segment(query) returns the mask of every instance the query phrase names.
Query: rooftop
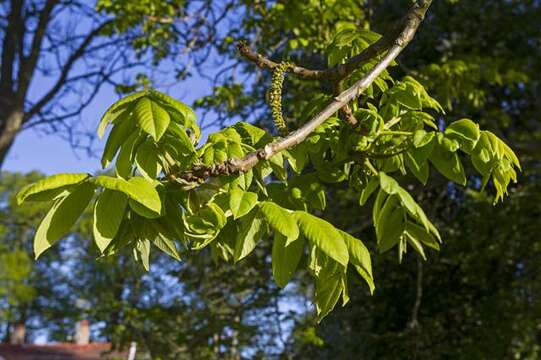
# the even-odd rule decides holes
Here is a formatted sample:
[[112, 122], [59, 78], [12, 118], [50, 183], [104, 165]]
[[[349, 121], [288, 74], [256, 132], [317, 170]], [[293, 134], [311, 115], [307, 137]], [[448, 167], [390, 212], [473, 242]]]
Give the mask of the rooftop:
[[90, 360], [107, 359], [111, 360], [126, 359], [127, 355], [125, 353], [111, 352], [111, 343], [92, 343], [84, 345], [80, 345], [72, 343], [57, 343], [55, 344], [40, 345], [28, 344], [20, 345], [0, 344], [0, 360]]

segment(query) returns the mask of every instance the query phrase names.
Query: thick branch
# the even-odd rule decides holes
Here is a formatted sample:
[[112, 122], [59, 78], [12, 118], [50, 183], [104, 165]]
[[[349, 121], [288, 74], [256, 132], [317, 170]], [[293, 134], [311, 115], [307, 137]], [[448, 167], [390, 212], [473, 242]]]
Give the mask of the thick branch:
[[37, 26], [33, 36], [29, 54], [27, 56], [20, 59], [21, 63], [19, 71], [19, 80], [17, 92], [18, 97], [23, 98], [27, 91], [35, 69], [38, 60], [46, 30], [50, 21], [50, 16], [55, 6], [58, 2], [58, 0], [47, 0], [47, 1], [43, 8], [40, 12]]
[[[418, 1], [407, 14], [394, 29], [364, 50], [363, 52], [349, 59], [346, 63], [337, 65], [331, 68], [323, 70], [310, 69], [299, 66], [294, 66], [290, 73], [305, 79], [316, 80], [340, 80], [344, 79], [363, 64], [381, 55], [394, 45], [395, 41], [400, 38], [404, 30], [411, 24], [416, 21], [419, 16], [424, 16], [424, 12], [419, 12], [418, 9], [427, 9], [431, 1]], [[274, 70], [279, 64], [260, 54], [251, 49], [246, 43], [243, 42], [238, 45], [238, 49], [241, 55], [253, 62], [260, 68]]]
[[179, 174], [179, 177], [187, 181], [199, 181], [214, 176], [229, 175], [250, 170], [261, 160], [266, 160], [283, 150], [290, 148], [302, 142], [318, 127], [344, 106], [364, 92], [393, 61], [412, 39], [432, 1], [426, 0], [417, 2], [409, 11], [402, 29], [394, 38], [388, 51], [372, 69], [352, 86], [338, 95], [328, 106], [303, 126], [289, 135], [248, 154], [243, 159], [231, 159], [222, 163], [209, 166], [196, 166], [192, 170]]
[[[21, 28], [20, 24], [22, 20], [21, 15], [22, 17], [23, 0], [12, 0], [10, 4], [10, 12], [7, 18], [8, 23], [4, 36], [2, 48], [2, 58], [0, 76], [0, 85], [2, 93], [9, 93], [13, 91], [13, 72], [17, 50], [18, 39], [25, 34], [21, 34]], [[3, 98], [1, 101], [5, 101]]]

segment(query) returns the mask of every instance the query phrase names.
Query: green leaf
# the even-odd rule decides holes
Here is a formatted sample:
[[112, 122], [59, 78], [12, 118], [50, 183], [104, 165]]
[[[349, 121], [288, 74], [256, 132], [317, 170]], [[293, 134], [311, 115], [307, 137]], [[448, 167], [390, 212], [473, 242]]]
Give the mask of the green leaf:
[[102, 254], [109, 244], [116, 235], [123, 219], [127, 204], [128, 197], [124, 193], [107, 189], [105, 189], [97, 198], [94, 209], [93, 233], [96, 244], [101, 252]]
[[344, 270], [334, 262], [327, 262], [320, 271], [316, 280], [315, 298], [316, 312], [318, 317], [318, 321], [320, 321], [333, 310], [340, 297], [340, 296], [345, 289], [344, 286], [345, 285], [344, 278], [345, 277]]
[[127, 112], [124, 112], [119, 118], [113, 127], [112, 131], [109, 135], [102, 155], [101, 162], [102, 168], [105, 169], [111, 163], [122, 144], [126, 141], [135, 128], [134, 122], [129, 119]]
[[110, 177], [110, 176], [99, 175], [91, 179], [92, 182], [107, 189], [119, 191], [124, 193], [132, 199], [146, 208], [156, 214], [161, 214], [161, 199], [153, 183], [142, 177], [132, 177], [127, 181], [121, 178]]
[[180, 261], [180, 256], [177, 249], [176, 245], [174, 241], [167, 236], [169, 236], [168, 232], [159, 222], [150, 220], [146, 220], [142, 228], [142, 234], [144, 238], [148, 240], [159, 249], [163, 252], [175, 259]]
[[176, 245], [174, 241], [173, 240], [166, 237], [161, 234], [157, 234], [159, 235], [153, 239], [152, 244], [153, 244], [157, 247], [163, 252], [178, 261], [182, 260], [181, 259], [181, 258], [176, 247]]
[[161, 213], [153, 211], [142, 205], [138, 202], [130, 198], [128, 201], [129, 206], [131, 210], [132, 210], [137, 214], [145, 218], [150, 219], [156, 219], [161, 217], [162, 215]]
[[188, 127], [192, 127], [196, 122], [196, 115], [192, 108], [178, 100], [166, 94], [159, 92], [155, 90], [150, 90], [151, 97], [165, 105], [167, 105], [171, 107], [175, 110], [182, 114], [184, 118], [184, 126]]
[[438, 239], [428, 232], [422, 227], [409, 221], [406, 225], [406, 231], [410, 237], [411, 237], [438, 251], [440, 250], [439, 242]]
[[137, 147], [142, 139], [141, 133], [138, 131], [134, 131], [128, 138], [121, 146], [115, 165], [116, 173], [120, 176], [127, 179], [132, 175], [133, 164], [133, 160]]
[[284, 161], [282, 153], [278, 153], [268, 159], [269, 163], [274, 173], [280, 180], [284, 180], [284, 182], [287, 178], [287, 172], [284, 166]]
[[147, 239], [140, 239], [137, 241], [136, 248], [137, 250], [140, 254], [141, 259], [144, 269], [148, 272], [150, 269], [150, 241]]
[[287, 151], [284, 151], [284, 155], [287, 159], [292, 169], [295, 173], [300, 174], [304, 168], [308, 161], [308, 154], [305, 147], [300, 144], [292, 148]]
[[105, 133], [105, 130], [107, 126], [112, 120], [114, 114], [119, 112], [123, 109], [129, 104], [145, 95], [147, 93], [144, 89], [143, 91], [137, 92], [129, 95], [119, 100], [109, 107], [105, 113], [102, 117], [99, 124], [97, 133], [101, 139]]
[[229, 194], [229, 206], [232, 212], [234, 219], [237, 219], [249, 213], [257, 203], [257, 194], [252, 192], [245, 191], [238, 189], [232, 189]]
[[374, 177], [372, 177], [368, 182], [365, 187], [361, 192], [360, 199], [359, 197], [359, 202], [361, 206], [364, 206], [369, 198], [372, 194], [377, 188], [379, 184], [378, 178]]
[[141, 177], [133, 177], [128, 180], [129, 187], [128, 188], [128, 194], [131, 198], [155, 213], [161, 213], [162, 208], [161, 204], [161, 200], [159, 195], [154, 185], [149, 181]]
[[295, 219], [292, 212], [289, 211], [272, 202], [267, 201], [261, 202], [259, 207], [262, 213], [265, 217], [269, 224], [278, 232], [287, 238], [288, 243], [298, 238], [299, 236], [299, 228]]
[[254, 147], [259, 147], [268, 143], [272, 141], [272, 136], [264, 130], [245, 122], [238, 122], [232, 127], [241, 135], [243, 143], [248, 144]]
[[367, 283], [369, 287], [371, 295], [374, 293], [375, 287], [372, 272], [372, 268], [370, 254], [368, 250], [362, 242], [362, 241], [343, 231], [339, 230], [339, 231], [347, 245], [348, 250], [349, 254], [350, 263], [355, 267], [357, 271], [363, 278]]
[[206, 207], [201, 208], [193, 215], [187, 217], [185, 221], [186, 229], [185, 234], [193, 241], [192, 248], [196, 250], [202, 249], [212, 242], [227, 222], [226, 216], [222, 209], [215, 203], [208, 203]]
[[184, 241], [184, 226], [182, 218], [182, 212], [179, 205], [176, 204], [172, 201], [166, 201], [165, 214], [162, 220], [163, 224], [169, 229], [178, 240]]
[[272, 264], [273, 276], [277, 285], [284, 288], [293, 276], [296, 270], [303, 253], [304, 245], [304, 240], [302, 237], [288, 243], [287, 238], [278, 232], [276, 232], [274, 238], [272, 250]]
[[159, 140], [168, 128], [170, 121], [170, 116], [165, 110], [156, 103], [146, 97], [139, 99], [134, 108], [134, 114], [141, 129], [151, 136], [155, 141]]
[[450, 124], [445, 130], [445, 136], [449, 138], [458, 142], [460, 146], [465, 152], [470, 153], [475, 147], [480, 137], [479, 125], [468, 119], [461, 119]]
[[380, 171], [379, 174], [380, 186], [383, 191], [390, 195], [395, 194], [399, 193], [398, 192], [401, 188], [397, 181], [395, 180], [391, 177], [387, 175], [382, 171]]
[[236, 263], [251, 253], [261, 239], [262, 235], [264, 232], [264, 224], [262, 219], [259, 215], [259, 211], [253, 211], [245, 217], [244, 217], [240, 227], [240, 229], [235, 242], [234, 259]]
[[181, 146], [189, 153], [195, 153], [196, 151], [193, 144], [187, 134], [185, 130], [179, 124], [175, 123], [171, 123], [168, 129], [177, 141], [175, 143], [179, 144]]
[[398, 202], [396, 196], [389, 196], [386, 201], [379, 215], [379, 218], [377, 222], [376, 231], [379, 252], [382, 253], [394, 247], [400, 240], [403, 230], [403, 222], [405, 217], [404, 210], [400, 207], [397, 206]]
[[413, 144], [416, 148], [420, 148], [425, 146], [431, 142], [435, 135], [435, 132], [426, 132], [425, 130], [421, 129], [416, 131], [415, 130], [413, 137]]
[[409, 151], [405, 153], [404, 161], [405, 159], [405, 164], [415, 177], [424, 185], [427, 183], [429, 175], [429, 167], [427, 161], [419, 162], [418, 160], [412, 152]]
[[148, 178], [151, 180], [156, 179], [162, 169], [162, 167], [159, 161], [157, 145], [152, 140], [147, 140], [140, 145], [137, 149], [135, 157], [135, 161], [138, 169], [144, 177]]
[[456, 183], [464, 186], [466, 183], [466, 178], [463, 166], [457, 153], [448, 151], [440, 142], [436, 143], [432, 152], [429, 158], [432, 163], [440, 173], [452, 181]]
[[36, 259], [46, 250], [56, 243], [59, 240], [68, 234], [72, 227], [85, 209], [95, 193], [95, 187], [89, 181], [81, 184], [72, 190], [69, 195], [64, 198], [60, 199], [55, 202], [38, 227], [34, 239], [34, 251]]
[[303, 211], [296, 211], [294, 214], [301, 232], [306, 238], [311, 243], [318, 247], [325, 254], [345, 267], [347, 266], [349, 259], [348, 249], [342, 237], [336, 228], [332, 225], [324, 220]]
[[86, 173], [76, 173], [70, 174], [66, 173], [62, 173], [45, 178], [31, 184], [24, 186], [18, 193], [16, 198], [19, 206], [26, 200], [33, 201], [49, 201], [58, 196], [72, 186], [81, 183], [90, 177], [90, 175]]
[[405, 237], [407, 242], [413, 247], [416, 252], [420, 254], [423, 259], [426, 260], [426, 255], [423, 248], [421, 243], [409, 233], [407, 232], [405, 232]]

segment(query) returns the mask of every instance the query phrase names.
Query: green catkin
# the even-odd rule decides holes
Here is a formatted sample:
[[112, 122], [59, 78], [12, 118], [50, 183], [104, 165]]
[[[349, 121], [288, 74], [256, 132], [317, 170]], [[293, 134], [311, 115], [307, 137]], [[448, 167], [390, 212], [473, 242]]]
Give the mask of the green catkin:
[[294, 65], [290, 62], [281, 62], [274, 70], [272, 78], [272, 82], [271, 87], [269, 91], [269, 101], [272, 113], [273, 120], [276, 127], [282, 136], [288, 135], [288, 130], [287, 125], [282, 113], [282, 91], [285, 74], [286, 72], [291, 70]]

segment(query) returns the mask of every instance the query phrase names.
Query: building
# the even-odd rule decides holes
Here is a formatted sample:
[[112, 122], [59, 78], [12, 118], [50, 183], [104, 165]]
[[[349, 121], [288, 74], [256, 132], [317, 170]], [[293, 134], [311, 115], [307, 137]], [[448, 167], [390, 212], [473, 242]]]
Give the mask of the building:
[[135, 360], [135, 345], [133, 345], [128, 352], [121, 352], [111, 351], [111, 344], [102, 342], [96, 343], [90, 343], [89, 321], [83, 320], [76, 325], [75, 342], [71, 343], [57, 343], [40, 345], [36, 344], [25, 344], [25, 328], [23, 324], [18, 324], [14, 327], [9, 344], [0, 344], [0, 360], [99, 360], [103, 359], [110, 360]]

